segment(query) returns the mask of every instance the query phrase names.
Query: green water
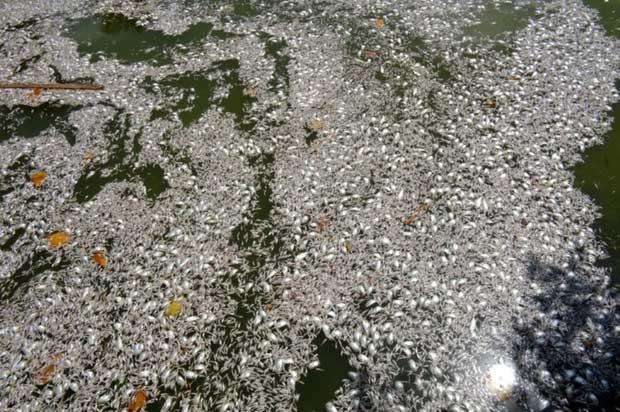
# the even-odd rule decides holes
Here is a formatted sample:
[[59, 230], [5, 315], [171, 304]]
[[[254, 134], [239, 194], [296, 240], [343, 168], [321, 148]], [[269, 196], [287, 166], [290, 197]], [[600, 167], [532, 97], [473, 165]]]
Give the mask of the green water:
[[[617, 291], [620, 287], [620, 101], [611, 107], [613, 108], [609, 114], [613, 119], [612, 129], [605, 136], [604, 144], [590, 148], [583, 155], [584, 161], [574, 168], [576, 186], [591, 197], [600, 208], [601, 215], [596, 224], [595, 229], [600, 240], [604, 242], [609, 256], [598, 263], [610, 269], [611, 285]], [[600, 22], [610, 36], [620, 37], [620, 0], [586, 0], [585, 4], [598, 10], [600, 17]], [[620, 93], [620, 79], [616, 80], [616, 88]]]
[[78, 53], [83, 54], [90, 54], [92, 63], [103, 58], [114, 58], [125, 64], [147, 61], [152, 64], [159, 65], [172, 63], [172, 51], [182, 52], [198, 44], [207, 37], [224, 40], [237, 36], [222, 30], [216, 30], [211, 23], [196, 23], [177, 35], [169, 35], [160, 31], [148, 30], [138, 25], [136, 20], [128, 18], [121, 14], [112, 13], [105, 15], [85, 18], [73, 22], [68, 26], [69, 34], [78, 44]]

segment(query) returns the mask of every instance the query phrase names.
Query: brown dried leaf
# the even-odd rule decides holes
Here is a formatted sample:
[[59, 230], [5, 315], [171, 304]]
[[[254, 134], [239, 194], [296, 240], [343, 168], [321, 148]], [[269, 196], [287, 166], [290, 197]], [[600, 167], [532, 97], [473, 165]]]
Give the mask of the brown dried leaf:
[[48, 242], [51, 247], [59, 247], [69, 242], [71, 238], [71, 237], [67, 232], [63, 231], [57, 231], [48, 235], [47, 238]]
[[92, 151], [86, 151], [83, 156], [83, 160], [89, 161], [95, 158], [96, 157], [96, 153]]
[[384, 19], [380, 17], [373, 20], [373, 23], [375, 27], [380, 28], [384, 26], [385, 25], [385, 21]]
[[141, 409], [145, 406], [148, 399], [147, 392], [143, 389], [138, 389], [134, 394], [132, 398], [128, 404], [128, 410], [131, 412], [139, 411]]
[[508, 80], [517, 81], [522, 79], [518, 76], [516, 75], [510, 75], [507, 78]]
[[43, 385], [47, 384], [56, 371], [58, 363], [63, 356], [60, 354], [54, 354], [50, 359], [36, 374], [34, 377], [35, 383], [38, 385]]
[[48, 176], [47, 172], [43, 171], [44, 170], [40, 170], [33, 173], [30, 177], [30, 179], [32, 183], [35, 188], [39, 188], [41, 186]]
[[430, 206], [431, 205], [426, 203], [420, 205], [410, 214], [405, 218], [403, 222], [405, 225], [409, 225], [413, 223], [416, 219], [424, 213], [426, 212]]
[[327, 228], [329, 224], [329, 219], [325, 216], [321, 216], [318, 221], [317, 224], [317, 228], [318, 232], [320, 232]]
[[35, 103], [38, 99], [42, 93], [42, 89], [38, 87], [35, 87], [26, 95], [28, 102], [33, 103]]
[[265, 304], [265, 309], [267, 310], [271, 310], [273, 308], [273, 304], [269, 303]]
[[378, 57], [379, 53], [377, 50], [372, 49], [368, 48], [364, 48], [362, 51], [362, 56], [368, 59], [372, 59]]
[[311, 130], [317, 131], [322, 129], [325, 127], [325, 123], [323, 120], [317, 119], [313, 119], [315, 120], [310, 121], [309, 126]]
[[98, 265], [104, 269], [107, 264], [107, 259], [104, 252], [102, 251], [95, 251], [92, 256], [92, 260]]

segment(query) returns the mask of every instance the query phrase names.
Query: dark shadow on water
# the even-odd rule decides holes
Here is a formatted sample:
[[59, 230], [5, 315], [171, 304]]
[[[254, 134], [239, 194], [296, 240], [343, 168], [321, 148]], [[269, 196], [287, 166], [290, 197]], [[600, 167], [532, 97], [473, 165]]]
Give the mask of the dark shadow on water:
[[0, 106], [0, 142], [6, 141], [12, 137], [22, 137], [29, 138], [37, 136], [42, 132], [53, 126], [64, 135], [70, 145], [74, 145], [76, 141], [77, 129], [69, 123], [69, 117], [71, 113], [82, 108], [82, 106], [67, 105], [54, 102], [45, 102], [35, 106], [24, 105], [6, 106]]
[[299, 395], [299, 399], [297, 403], [297, 410], [300, 412], [322, 412], [326, 410], [325, 405], [334, 399], [336, 391], [341, 387], [349, 372], [353, 372], [353, 368], [349, 363], [347, 357], [343, 355], [337, 347], [336, 343], [326, 338], [321, 332], [313, 342], [313, 346], [317, 347], [317, 353], [320, 363], [320, 367], [308, 371], [305, 377], [296, 386], [296, 391]]
[[257, 99], [243, 92], [247, 87], [239, 77], [239, 60], [233, 59], [220, 61], [214, 62], [208, 70], [182, 73], [169, 76], [157, 82], [148, 76], [145, 81], [144, 86], [147, 91], [154, 92], [156, 83], [165, 96], [164, 100], [173, 102], [165, 107], [157, 107], [152, 111], [151, 119], [164, 118], [168, 117], [174, 113], [178, 116], [184, 126], [188, 127], [195, 122], [208, 110], [215, 107], [221, 108], [225, 113], [232, 114], [238, 127], [244, 131], [250, 131], [256, 123], [249, 116], [250, 105]]
[[27, 284], [33, 279], [46, 271], [58, 271], [68, 266], [69, 262], [65, 260], [61, 261], [59, 265], [53, 266], [54, 255], [45, 250], [35, 252], [30, 256], [16, 269], [6, 277], [0, 280], [0, 301], [5, 301], [10, 300], [19, 288]]
[[[620, 338], [613, 328], [620, 326], [617, 316], [620, 305], [616, 302], [610, 307], [601, 305], [596, 296], [608, 292], [603, 281], [597, 282], [590, 278], [592, 274], [579, 270], [586, 255], [583, 250], [576, 252], [576, 258], [566, 270], [542, 263], [535, 257], [530, 257], [527, 266], [527, 274], [530, 282], [538, 285], [543, 292], [523, 303], [532, 306], [543, 315], [535, 317], [515, 319], [514, 327], [518, 337], [514, 343], [515, 361], [519, 368], [520, 375], [533, 384], [544, 398], [551, 401], [551, 405], [544, 411], [616, 411], [620, 404]], [[547, 370], [550, 374], [542, 374], [542, 370]], [[594, 394], [596, 399], [589, 395]]]
[[[109, 143], [107, 150], [108, 156], [106, 161], [99, 161], [95, 160], [87, 165], [78, 180], [74, 188], [74, 197], [80, 204], [93, 198], [108, 184], [115, 182], [141, 182], [145, 188], [146, 195], [149, 199], [154, 200], [169, 187], [164, 178], [164, 170], [157, 164], [148, 164], [136, 168], [134, 164], [141, 149], [139, 142], [140, 132], [135, 135], [132, 142], [129, 135], [131, 125], [130, 116], [122, 110], [117, 110], [115, 116], [104, 125], [104, 135]], [[129, 146], [131, 142], [131, 152]]]

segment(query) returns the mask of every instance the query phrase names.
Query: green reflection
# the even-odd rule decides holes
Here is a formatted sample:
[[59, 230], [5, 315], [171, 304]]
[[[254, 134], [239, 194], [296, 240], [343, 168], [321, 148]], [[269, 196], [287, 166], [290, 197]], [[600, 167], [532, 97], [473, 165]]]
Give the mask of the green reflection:
[[168, 64], [172, 62], [171, 52], [176, 49], [179, 53], [184, 50], [178, 46], [187, 47], [198, 44], [208, 37], [219, 39], [225, 39], [237, 36], [222, 30], [215, 30], [212, 24], [202, 22], [192, 25], [182, 33], [175, 35], [169, 35], [159, 31], [145, 29], [137, 24], [137, 20], [130, 19], [121, 14], [113, 13], [102, 16], [89, 17], [75, 21], [69, 28], [70, 35], [78, 44], [78, 53], [83, 54], [91, 54], [91, 61], [95, 62], [105, 57], [114, 58], [123, 63], [133, 63], [143, 61], [148, 61], [153, 64]]
[[529, 19], [536, 16], [536, 7], [533, 3], [522, 6], [515, 5], [511, 2], [505, 3], [488, 5], [479, 17], [478, 15], [479, 23], [468, 27], [464, 29], [464, 34], [475, 37], [495, 37], [506, 34], [514, 33], [527, 27]]
[[[604, 144], [590, 148], [583, 155], [584, 161], [574, 167], [576, 186], [591, 197], [600, 208], [601, 215], [596, 224], [596, 229], [599, 237], [605, 244], [609, 257], [599, 263], [610, 268], [612, 285], [617, 291], [620, 286], [620, 102], [616, 102], [609, 114], [613, 119], [612, 128], [605, 136]], [[620, 0], [584, 0], [585, 4], [598, 10], [600, 18], [600, 22], [610, 36], [620, 37]], [[616, 88], [620, 93], [620, 79], [616, 79]]]

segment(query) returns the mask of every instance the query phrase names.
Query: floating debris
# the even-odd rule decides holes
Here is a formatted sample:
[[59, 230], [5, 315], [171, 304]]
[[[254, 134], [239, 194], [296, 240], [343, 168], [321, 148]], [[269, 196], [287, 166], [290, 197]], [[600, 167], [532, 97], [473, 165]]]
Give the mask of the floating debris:
[[138, 389], [133, 395], [133, 396], [129, 402], [127, 408], [131, 412], [135, 412], [140, 410], [145, 407], [148, 397], [146, 391], [143, 389]]
[[[520, 410], [609, 410], [612, 390], [620, 386], [618, 297], [609, 290], [610, 273], [595, 264], [605, 252], [594, 228], [597, 206], [573, 185], [572, 164], [609, 129], [618, 93], [613, 84], [620, 62], [620, 43], [604, 34], [594, 12], [579, 2], [481, 3], [477, 1], [426, 0], [361, 3], [357, 1], [262, 1], [170, 2], [155, 0], [98, 4], [64, 0], [3, 7], [1, 72], [6, 79], [44, 79], [57, 84], [105, 84], [105, 92], [44, 90], [36, 104], [26, 104], [21, 90], [4, 90], [0, 113], [0, 296], [7, 302], [0, 316], [0, 410], [171, 410], [226, 411], [266, 410], [389, 411], [498, 410], [509, 404]], [[31, 175], [40, 168], [50, 174], [37, 191]], [[62, 348], [62, 360], [49, 359], [52, 348]]]
[[68, 243], [71, 239], [71, 238], [70, 234], [64, 231], [57, 231], [47, 235], [47, 240], [50, 246], [54, 248], [57, 248], [62, 246]]
[[177, 317], [181, 313], [183, 309], [183, 305], [181, 301], [179, 300], [173, 300], [173, 301], [169, 303], [167, 307], [165, 312], [167, 316], [172, 318]]
[[105, 268], [107, 264], [107, 259], [105, 253], [102, 251], [95, 251], [92, 255], [91, 257], [94, 263], [95, 263], [102, 268]]
[[30, 179], [32, 183], [35, 188], [39, 188], [47, 178], [48, 177], [48, 173], [42, 170], [40, 170], [30, 175]]

